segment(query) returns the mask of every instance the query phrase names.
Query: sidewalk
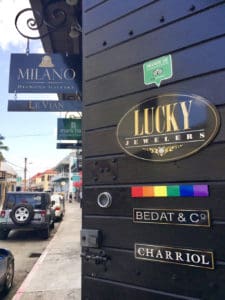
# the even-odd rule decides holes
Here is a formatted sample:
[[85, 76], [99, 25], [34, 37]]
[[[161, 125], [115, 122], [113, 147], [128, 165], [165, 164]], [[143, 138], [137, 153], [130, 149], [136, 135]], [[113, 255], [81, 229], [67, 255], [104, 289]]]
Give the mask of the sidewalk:
[[52, 299], [57, 300], [80, 300], [81, 296], [81, 271], [80, 248], [81, 211], [80, 204], [76, 202], [74, 203], [66, 203], [66, 212], [63, 220], [54, 236], [24, 281], [12, 300], [48, 300]]

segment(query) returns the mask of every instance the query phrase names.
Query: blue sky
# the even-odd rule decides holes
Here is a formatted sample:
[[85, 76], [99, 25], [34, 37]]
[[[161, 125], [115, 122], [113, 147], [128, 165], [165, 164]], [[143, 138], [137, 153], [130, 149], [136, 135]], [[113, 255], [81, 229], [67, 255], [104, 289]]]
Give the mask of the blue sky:
[[[5, 137], [4, 144], [9, 147], [9, 151], [4, 151], [3, 154], [6, 159], [18, 174], [23, 177], [24, 159], [26, 156], [28, 163], [28, 177], [32, 176], [39, 172], [42, 172], [57, 165], [61, 159], [71, 152], [67, 149], [56, 149], [57, 137], [56, 139], [57, 125], [57, 118], [64, 117], [64, 113], [44, 112], [7, 112], [8, 99], [14, 100], [15, 95], [8, 93], [10, 58], [11, 53], [26, 53], [27, 40], [18, 33], [14, 25], [15, 17], [18, 12], [23, 9], [29, 7], [29, 0], [0, 0], [0, 69], [1, 75], [0, 111], [0, 133]], [[42, 100], [51, 99], [55, 99], [56, 95], [46, 94], [17, 94], [17, 99]], [[40, 53], [41, 49], [41, 42], [38, 40], [30, 40], [30, 53]], [[12, 13], [8, 14], [9, 10]]]

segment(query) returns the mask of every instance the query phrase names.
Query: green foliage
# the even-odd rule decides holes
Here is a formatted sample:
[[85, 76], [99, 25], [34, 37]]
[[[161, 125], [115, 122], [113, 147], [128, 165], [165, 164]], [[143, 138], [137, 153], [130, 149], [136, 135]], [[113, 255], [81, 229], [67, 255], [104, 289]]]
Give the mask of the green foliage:
[[4, 157], [2, 153], [3, 149], [5, 151], [9, 151], [7, 150], [9, 149], [7, 145], [6, 147], [1, 140], [0, 143], [0, 161], [4, 161]]

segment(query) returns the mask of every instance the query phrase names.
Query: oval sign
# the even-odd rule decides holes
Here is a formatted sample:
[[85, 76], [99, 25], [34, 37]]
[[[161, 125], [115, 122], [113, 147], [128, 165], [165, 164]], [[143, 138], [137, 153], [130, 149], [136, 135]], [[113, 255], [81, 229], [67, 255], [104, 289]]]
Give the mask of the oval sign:
[[161, 162], [178, 160], [191, 155], [195, 153], [205, 146], [214, 138], [218, 131], [220, 123], [219, 115], [214, 105], [202, 97], [195, 95], [173, 94], [168, 94], [151, 98], [131, 108], [121, 119], [117, 127], [117, 139], [121, 147], [126, 153], [139, 159]]

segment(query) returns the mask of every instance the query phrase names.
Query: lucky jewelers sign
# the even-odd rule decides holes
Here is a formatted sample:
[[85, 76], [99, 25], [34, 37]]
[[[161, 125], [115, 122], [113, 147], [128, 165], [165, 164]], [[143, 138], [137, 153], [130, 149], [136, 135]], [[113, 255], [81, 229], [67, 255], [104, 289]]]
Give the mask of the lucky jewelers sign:
[[131, 108], [121, 119], [117, 127], [117, 139], [120, 146], [124, 151], [130, 155], [140, 159], [160, 162], [177, 160], [191, 155], [195, 153], [205, 146], [214, 138], [218, 131], [220, 123], [219, 115], [215, 107], [209, 101], [202, 97], [194, 95], [174, 94], [166, 94], [149, 99]]

